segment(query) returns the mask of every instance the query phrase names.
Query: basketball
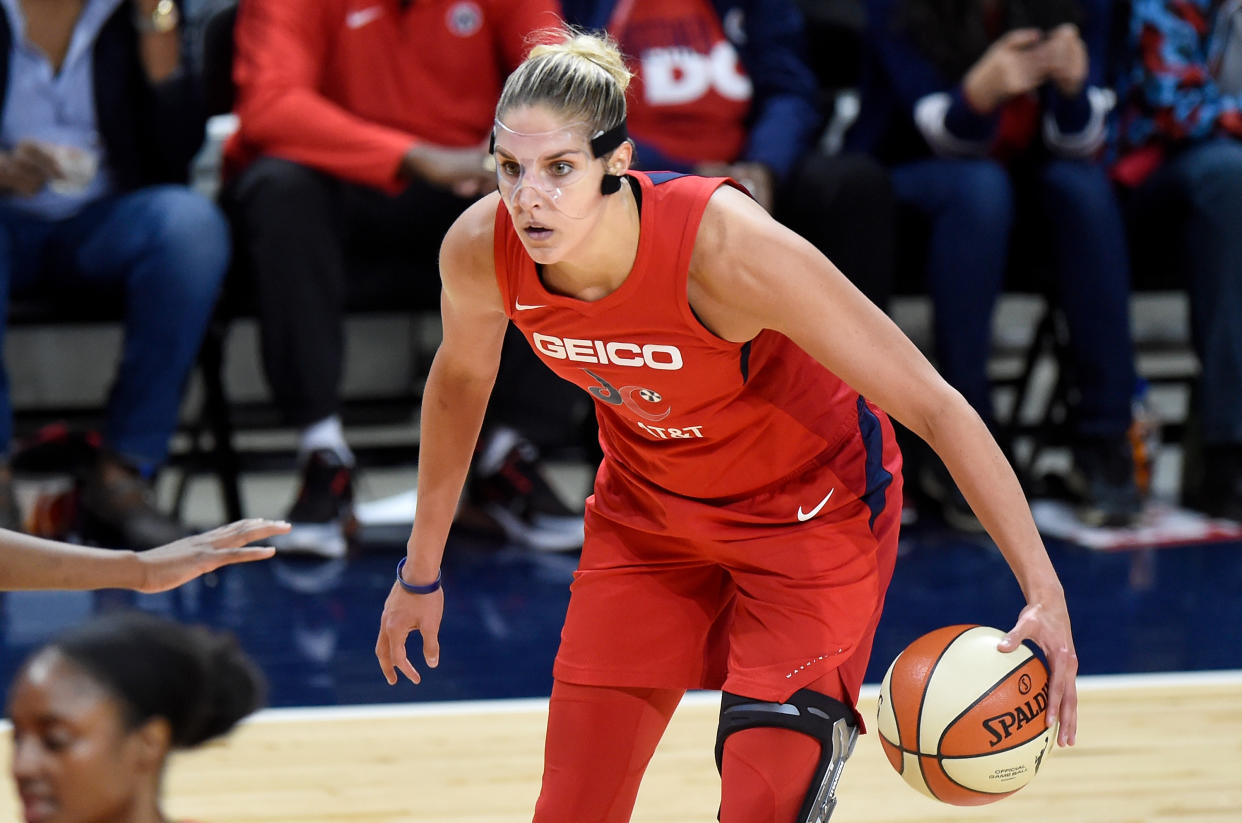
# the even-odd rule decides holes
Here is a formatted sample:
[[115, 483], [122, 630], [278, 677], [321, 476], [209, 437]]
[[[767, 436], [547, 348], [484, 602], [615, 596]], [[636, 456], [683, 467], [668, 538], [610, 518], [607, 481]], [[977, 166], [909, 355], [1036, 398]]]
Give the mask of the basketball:
[[1005, 633], [993, 628], [975, 625], [957, 625], [937, 629], [915, 640], [896, 657], [883, 679], [880, 689], [877, 726], [882, 746], [891, 765], [909, 785], [936, 800], [960, 806], [987, 804], [1011, 795], [1032, 780], [1055, 741], [1056, 730], [1047, 726], [1048, 670], [1042, 658], [1026, 644], [1011, 653], [1004, 653], [995, 648]]

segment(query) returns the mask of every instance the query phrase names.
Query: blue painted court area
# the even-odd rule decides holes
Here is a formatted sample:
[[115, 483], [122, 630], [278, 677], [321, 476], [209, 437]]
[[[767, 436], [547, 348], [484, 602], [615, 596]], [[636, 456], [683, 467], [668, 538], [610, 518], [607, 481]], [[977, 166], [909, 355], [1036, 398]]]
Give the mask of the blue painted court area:
[[[445, 566], [446, 614], [441, 635], [441, 665], [416, 688], [404, 682], [391, 688], [382, 679], [373, 654], [378, 618], [404, 541], [370, 545], [354, 556], [338, 561], [285, 558], [227, 570], [174, 592], [148, 596], [121, 592], [0, 594], [0, 681], [7, 685], [21, 659], [48, 636], [101, 610], [131, 606], [232, 630], [269, 675], [272, 706], [310, 706], [546, 696], [576, 556], [537, 553], [458, 535], [451, 541]], [[1235, 627], [1242, 626], [1242, 543], [1227, 543], [1104, 553], [1053, 541], [1048, 546], [1066, 587], [1083, 674], [1101, 674], [1242, 669], [1242, 650]], [[960, 621], [1009, 628], [1021, 604], [1020, 593], [999, 552], [988, 542], [926, 527], [907, 529], [867, 680], [878, 683], [891, 659], [912, 639], [930, 629]]]

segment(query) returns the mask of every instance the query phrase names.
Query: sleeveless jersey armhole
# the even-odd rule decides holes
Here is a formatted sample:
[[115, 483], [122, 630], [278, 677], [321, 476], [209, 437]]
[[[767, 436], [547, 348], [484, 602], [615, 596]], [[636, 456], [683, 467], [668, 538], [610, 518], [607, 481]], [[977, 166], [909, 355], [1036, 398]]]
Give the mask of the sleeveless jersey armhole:
[[703, 178], [715, 185], [703, 186], [695, 195], [696, 199], [684, 225], [677, 270], [680, 281], [677, 285], [678, 302], [684, 319], [701, 339], [719, 348], [731, 349], [746, 345], [748, 350], [751, 341], [736, 342], [725, 339], [714, 333], [699, 317], [690, 303], [688, 291], [691, 264], [702, 220], [712, 196], [723, 186], [729, 185], [749, 195], [743, 187], [731, 178]]
[[494, 222], [493, 241], [493, 251], [495, 274], [500, 291], [504, 309], [506, 316], [512, 319], [515, 311], [512, 288], [509, 281], [511, 276], [509, 262], [510, 255], [507, 240], [514, 233], [505, 230], [510, 224], [511, 218], [502, 199], [498, 204]]

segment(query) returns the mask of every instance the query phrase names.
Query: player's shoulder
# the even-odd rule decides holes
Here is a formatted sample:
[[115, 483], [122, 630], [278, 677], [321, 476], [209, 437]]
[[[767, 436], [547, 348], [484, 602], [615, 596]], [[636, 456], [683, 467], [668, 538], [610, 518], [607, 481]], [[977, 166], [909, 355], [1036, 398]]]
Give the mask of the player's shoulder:
[[722, 184], [713, 190], [709, 197], [701, 218], [696, 238], [694, 256], [697, 262], [718, 261], [727, 258], [745, 246], [748, 237], [754, 237], [756, 232], [762, 232], [766, 224], [773, 221], [769, 214], [746, 193], [732, 185]]
[[493, 264], [495, 221], [500, 200], [498, 194], [492, 193], [474, 202], [455, 220], [444, 237], [441, 248], [441, 260], [450, 264], [477, 264], [486, 259], [490, 268]]
[[446, 234], [440, 249], [440, 273], [445, 289], [454, 294], [475, 294], [492, 299], [496, 290], [496, 266], [494, 252], [494, 227], [496, 210], [500, 202], [499, 195], [494, 193], [480, 199], [467, 208], [452, 225]]

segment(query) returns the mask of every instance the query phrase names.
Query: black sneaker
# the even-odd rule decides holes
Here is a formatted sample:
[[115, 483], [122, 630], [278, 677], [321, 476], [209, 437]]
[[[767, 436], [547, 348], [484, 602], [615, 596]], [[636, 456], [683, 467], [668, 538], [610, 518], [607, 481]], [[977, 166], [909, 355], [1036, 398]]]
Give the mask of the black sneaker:
[[482, 514], [484, 525], [501, 532], [509, 539], [539, 551], [576, 551], [583, 545], [584, 526], [583, 515], [569, 508], [549, 485], [538, 463], [538, 453], [534, 445], [511, 429], [499, 428], [480, 440], [467, 489], [467, 504], [459, 521], [468, 526], [481, 525], [473, 515]]
[[170, 543], [187, 536], [189, 531], [169, 515], [159, 510], [155, 503], [152, 485], [135, 470], [115, 457], [102, 456], [88, 473], [82, 483], [79, 499], [83, 540], [112, 548], [142, 550]]
[[342, 557], [346, 554], [348, 538], [356, 532], [356, 522], [353, 515], [353, 495], [352, 468], [344, 462], [336, 452], [328, 449], [312, 451], [303, 465], [301, 486], [297, 498], [285, 518], [292, 526], [288, 533], [271, 537], [267, 540], [280, 552], [312, 554], [331, 558]]
[[1192, 507], [1212, 517], [1226, 519], [1242, 523], [1242, 445], [1222, 445], [1204, 444], [1202, 457], [1203, 477], [1196, 495], [1186, 501]]
[[1073, 468], [1067, 478], [1067, 484], [1078, 500], [1078, 515], [1086, 525], [1094, 527], [1127, 527], [1135, 524], [1142, 509], [1142, 500], [1136, 483], [1133, 459], [1133, 450], [1125, 435], [1113, 437], [1081, 437], [1073, 445]]

